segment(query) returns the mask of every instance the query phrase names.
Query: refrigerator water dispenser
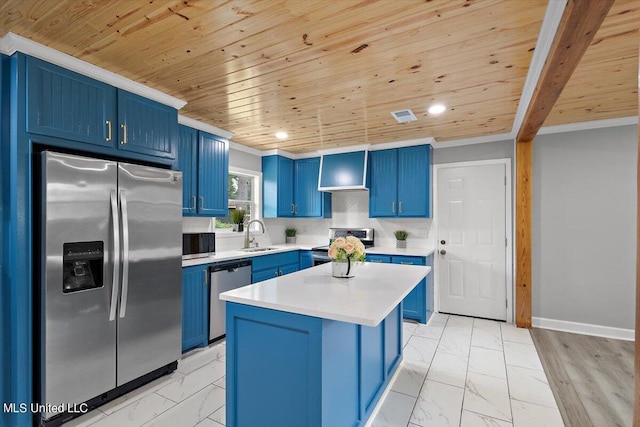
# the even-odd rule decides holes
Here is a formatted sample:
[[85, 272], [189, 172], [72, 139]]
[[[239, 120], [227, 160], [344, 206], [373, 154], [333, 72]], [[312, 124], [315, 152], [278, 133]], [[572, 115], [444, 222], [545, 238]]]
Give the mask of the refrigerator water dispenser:
[[68, 293], [103, 287], [104, 244], [101, 240], [93, 242], [76, 242], [63, 244], [63, 293]]

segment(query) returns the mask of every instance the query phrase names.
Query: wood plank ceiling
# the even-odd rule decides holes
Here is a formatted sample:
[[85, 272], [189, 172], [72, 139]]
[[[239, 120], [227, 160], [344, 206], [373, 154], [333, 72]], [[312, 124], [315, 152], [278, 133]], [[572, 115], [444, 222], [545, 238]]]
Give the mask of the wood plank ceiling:
[[[547, 0], [426, 0], [335, 1], [293, 0], [172, 1], [110, 0], [6, 0], [0, 4], [0, 36], [8, 30], [187, 101], [181, 114], [235, 133], [235, 142], [259, 149], [281, 148], [295, 153], [339, 146], [433, 137], [438, 141], [510, 133], [546, 7]], [[637, 109], [637, 87], [631, 76], [637, 76], [637, 27], [640, 16], [637, 0], [618, 0], [581, 64], [549, 117], [547, 125], [636, 115]], [[400, 125], [389, 112], [411, 107], [419, 121]], [[448, 109], [440, 116], [429, 115], [427, 108], [434, 102], [443, 103]], [[283, 142], [275, 139], [274, 132], [285, 129], [291, 137]]]

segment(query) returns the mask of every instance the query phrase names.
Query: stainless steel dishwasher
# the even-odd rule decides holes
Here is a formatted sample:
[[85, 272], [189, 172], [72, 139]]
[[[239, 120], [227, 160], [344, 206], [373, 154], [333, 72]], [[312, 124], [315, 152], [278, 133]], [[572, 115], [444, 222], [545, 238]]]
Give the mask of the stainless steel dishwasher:
[[225, 334], [225, 302], [219, 299], [219, 294], [231, 290], [251, 284], [252, 264], [250, 260], [241, 260], [216, 265], [209, 267], [211, 288], [210, 299], [209, 340], [211, 341], [219, 338]]

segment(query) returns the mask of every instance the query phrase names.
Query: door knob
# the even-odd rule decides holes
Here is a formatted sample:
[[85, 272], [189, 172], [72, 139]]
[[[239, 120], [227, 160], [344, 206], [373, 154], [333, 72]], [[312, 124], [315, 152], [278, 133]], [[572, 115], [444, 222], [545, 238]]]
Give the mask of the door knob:
[[445, 240], [441, 240], [440, 243], [442, 244], [446, 244], [446, 241]]
[[442, 249], [444, 250], [440, 250], [439, 252], [441, 255], [445, 255], [446, 254], [446, 250]]

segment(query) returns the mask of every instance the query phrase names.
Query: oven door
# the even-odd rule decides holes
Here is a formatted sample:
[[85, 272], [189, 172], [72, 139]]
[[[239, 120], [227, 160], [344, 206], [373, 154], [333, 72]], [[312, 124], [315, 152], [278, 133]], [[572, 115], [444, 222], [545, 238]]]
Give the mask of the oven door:
[[316, 266], [322, 264], [331, 262], [332, 260], [327, 254], [326, 252], [322, 253], [320, 253], [312, 252], [313, 266]]

